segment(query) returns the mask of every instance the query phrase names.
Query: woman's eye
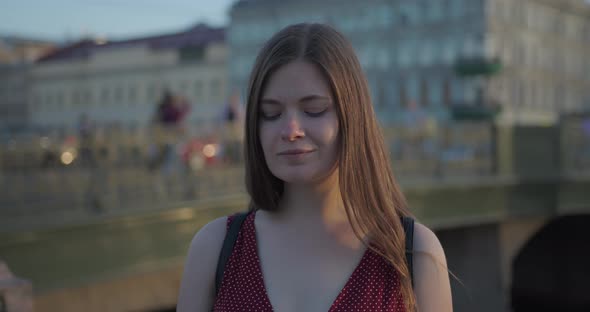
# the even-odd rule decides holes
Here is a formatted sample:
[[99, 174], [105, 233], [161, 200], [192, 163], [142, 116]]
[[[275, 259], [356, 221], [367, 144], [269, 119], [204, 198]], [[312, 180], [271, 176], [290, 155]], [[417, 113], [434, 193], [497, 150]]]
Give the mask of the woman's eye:
[[309, 116], [314, 117], [318, 117], [324, 114], [327, 110], [328, 109], [320, 109], [316, 110], [308, 110], [304, 112]]
[[261, 118], [265, 120], [275, 120], [279, 118], [281, 114], [279, 113], [268, 113], [262, 112], [261, 114]]

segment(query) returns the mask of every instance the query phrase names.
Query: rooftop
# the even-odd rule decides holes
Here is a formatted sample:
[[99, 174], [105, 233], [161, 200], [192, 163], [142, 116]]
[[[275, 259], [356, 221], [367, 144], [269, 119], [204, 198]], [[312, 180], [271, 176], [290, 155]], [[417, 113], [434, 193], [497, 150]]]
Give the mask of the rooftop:
[[225, 28], [216, 28], [210, 27], [204, 24], [198, 24], [188, 29], [175, 33], [113, 41], [109, 41], [98, 39], [84, 39], [58, 49], [47, 55], [39, 59], [37, 63], [46, 63], [56, 61], [70, 60], [87, 58], [94, 52], [100, 50], [126, 47], [138, 45], [146, 45], [150, 48], [155, 50], [166, 49], [178, 49], [188, 47], [195, 47], [204, 46], [216, 42], [221, 42], [225, 40]]

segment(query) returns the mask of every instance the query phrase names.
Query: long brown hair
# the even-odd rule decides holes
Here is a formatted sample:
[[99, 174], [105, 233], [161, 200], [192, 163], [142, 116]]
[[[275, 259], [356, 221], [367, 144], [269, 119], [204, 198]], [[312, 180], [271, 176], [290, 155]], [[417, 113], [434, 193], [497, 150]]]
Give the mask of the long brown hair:
[[394, 177], [382, 134], [375, 115], [366, 78], [352, 47], [346, 38], [328, 25], [303, 23], [289, 26], [278, 32], [264, 45], [255, 62], [248, 85], [245, 136], [245, 155], [246, 187], [251, 198], [250, 209], [276, 210], [284, 188], [283, 181], [273, 175], [265, 162], [262, 148], [259, 138], [259, 102], [269, 76], [280, 67], [295, 60], [304, 60], [318, 66], [330, 84], [338, 113], [340, 134], [338, 166], [339, 170], [339, 186], [347, 217], [357, 237], [362, 237], [362, 233], [369, 233], [371, 241], [370, 248], [388, 260], [399, 273], [402, 294], [408, 311], [415, 311], [416, 303], [409, 270], [405, 260], [405, 236], [400, 220], [400, 216], [410, 216], [405, 199]]

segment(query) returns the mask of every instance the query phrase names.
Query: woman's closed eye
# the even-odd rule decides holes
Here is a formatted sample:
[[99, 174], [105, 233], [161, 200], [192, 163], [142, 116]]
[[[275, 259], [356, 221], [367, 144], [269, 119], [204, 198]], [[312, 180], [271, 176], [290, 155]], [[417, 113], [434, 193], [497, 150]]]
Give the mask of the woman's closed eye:
[[260, 115], [261, 118], [265, 120], [274, 120], [278, 119], [281, 115], [281, 113], [279, 112], [266, 112], [262, 111]]
[[[262, 110], [260, 115], [262, 119], [267, 120], [269, 121], [278, 119], [282, 115], [282, 111], [266, 111]], [[319, 117], [323, 115], [328, 109], [324, 107], [325, 108], [314, 108], [304, 109], [303, 112], [307, 115], [311, 117]]]
[[309, 109], [305, 110], [305, 113], [309, 116], [314, 117], [318, 117], [324, 114], [327, 110], [327, 108], [323, 108], [319, 109]]

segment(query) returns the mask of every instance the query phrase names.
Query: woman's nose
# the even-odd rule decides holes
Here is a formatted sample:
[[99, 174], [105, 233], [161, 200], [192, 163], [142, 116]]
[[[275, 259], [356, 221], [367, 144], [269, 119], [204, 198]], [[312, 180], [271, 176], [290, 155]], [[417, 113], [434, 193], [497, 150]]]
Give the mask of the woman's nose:
[[300, 121], [297, 114], [287, 114], [287, 118], [286, 118], [281, 130], [281, 139], [288, 141], [293, 141], [297, 139], [305, 136], [305, 133], [303, 129]]

